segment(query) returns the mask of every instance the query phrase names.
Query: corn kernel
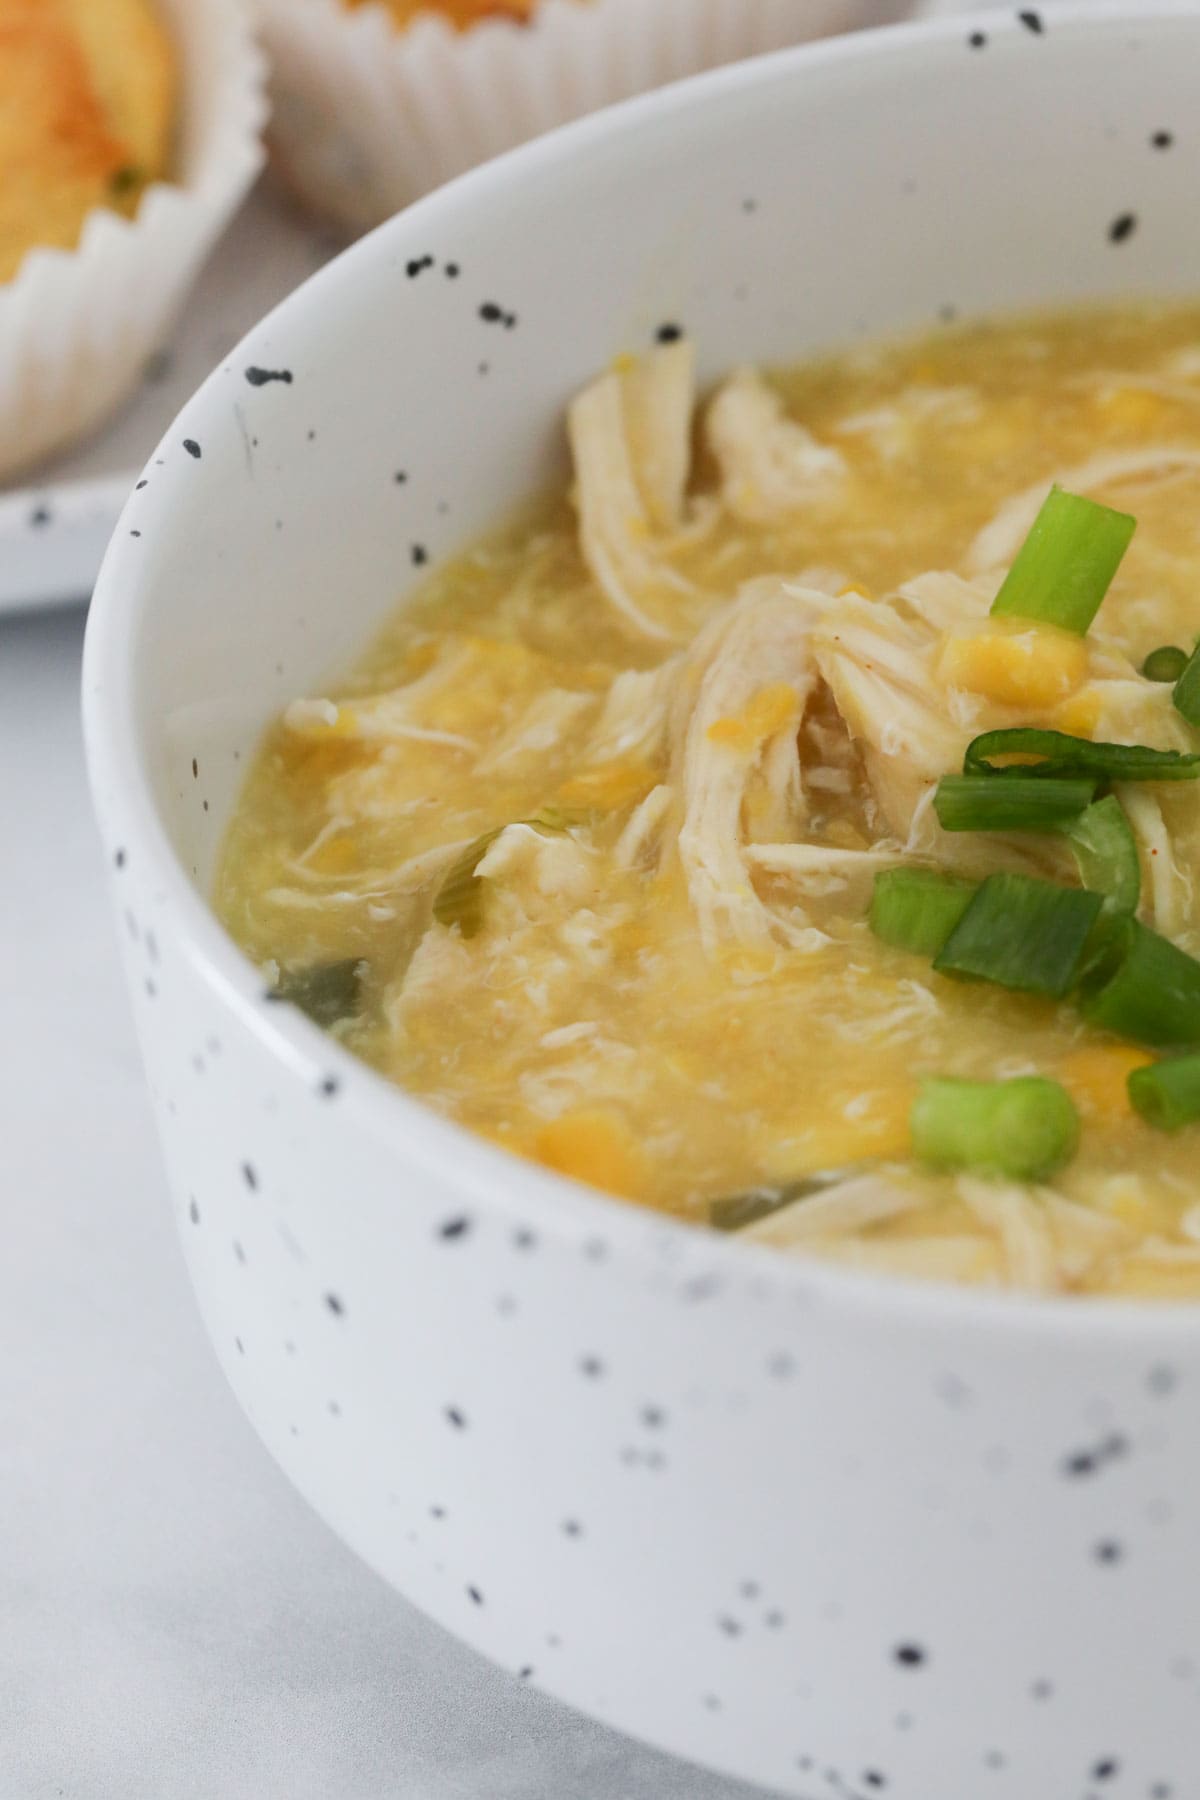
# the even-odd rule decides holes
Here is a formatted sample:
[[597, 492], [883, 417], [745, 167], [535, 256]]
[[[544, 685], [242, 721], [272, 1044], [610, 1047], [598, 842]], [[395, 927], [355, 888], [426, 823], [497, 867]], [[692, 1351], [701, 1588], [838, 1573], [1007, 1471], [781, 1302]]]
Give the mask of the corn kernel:
[[761, 689], [753, 696], [745, 713], [746, 722], [758, 738], [765, 738], [784, 728], [794, 715], [796, 708], [796, 694], [788, 683], [775, 683]]
[[1100, 1045], [1082, 1049], [1066, 1057], [1054, 1071], [1085, 1117], [1102, 1121], [1130, 1118], [1133, 1113], [1127, 1091], [1127, 1077], [1133, 1070], [1147, 1065], [1154, 1060], [1146, 1051], [1124, 1045]]
[[643, 764], [619, 761], [612, 761], [578, 773], [561, 785], [556, 796], [557, 801], [568, 807], [594, 808], [605, 812], [616, 811], [639, 802], [647, 795], [658, 780], [657, 773]]
[[1134, 431], [1144, 430], [1158, 424], [1164, 409], [1164, 402], [1159, 395], [1141, 388], [1127, 386], [1107, 389], [1098, 396], [1097, 405], [1109, 422]]
[[1088, 652], [1081, 638], [1052, 626], [1020, 624], [1017, 630], [1002, 630], [992, 624], [979, 634], [947, 634], [937, 670], [939, 679], [948, 686], [970, 691], [1004, 705], [1046, 708], [1069, 697], [1087, 677]]
[[728, 716], [717, 719], [709, 726], [706, 735], [711, 742], [724, 745], [735, 750], [748, 751], [754, 747], [754, 741], [744, 721], [737, 716]]
[[872, 1090], [851, 1098], [849, 1117], [845, 1108], [826, 1107], [821, 1118], [806, 1120], [798, 1130], [762, 1146], [772, 1179], [791, 1179], [826, 1169], [836, 1169], [870, 1157], [895, 1157], [908, 1155], [911, 1148], [909, 1118], [916, 1091], [915, 1086], [904, 1082], [890, 1089]]
[[1074, 736], [1092, 737], [1098, 726], [1102, 708], [1102, 701], [1094, 688], [1084, 687], [1054, 710], [1053, 723], [1055, 728]]
[[358, 846], [352, 834], [347, 832], [339, 832], [326, 840], [309, 858], [309, 867], [321, 874], [338, 874], [347, 872], [356, 866], [358, 859]]
[[582, 1109], [564, 1114], [541, 1128], [533, 1140], [532, 1155], [542, 1164], [585, 1184], [628, 1197], [636, 1196], [641, 1177], [640, 1160], [629, 1128], [616, 1115], [600, 1109]]
[[279, 745], [279, 752], [288, 775], [309, 795], [324, 788], [328, 783], [363, 761], [364, 747], [361, 740], [330, 735], [317, 739], [288, 734]]
[[710, 741], [748, 752], [757, 748], [760, 743], [785, 727], [796, 714], [796, 694], [788, 683], [775, 683], [760, 689], [751, 699], [741, 715], [721, 718], [708, 727], [707, 735]]

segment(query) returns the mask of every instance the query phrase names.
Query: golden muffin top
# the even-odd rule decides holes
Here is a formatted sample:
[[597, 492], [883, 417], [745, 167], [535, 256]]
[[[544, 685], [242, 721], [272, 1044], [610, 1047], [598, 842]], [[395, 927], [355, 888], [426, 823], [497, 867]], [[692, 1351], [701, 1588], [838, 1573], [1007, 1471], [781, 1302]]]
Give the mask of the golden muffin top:
[[[378, 0], [393, 17], [398, 28], [406, 28], [420, 13], [439, 15], [458, 30], [465, 30], [485, 20], [502, 18], [527, 23], [537, 8], [540, 0]], [[342, 0], [343, 5], [353, 8], [372, 3], [372, 0]]]
[[11, 279], [28, 251], [39, 246], [74, 248], [88, 212], [100, 205], [132, 215], [147, 184], [167, 174], [177, 82], [172, 44], [151, 0], [0, 0], [0, 282]]

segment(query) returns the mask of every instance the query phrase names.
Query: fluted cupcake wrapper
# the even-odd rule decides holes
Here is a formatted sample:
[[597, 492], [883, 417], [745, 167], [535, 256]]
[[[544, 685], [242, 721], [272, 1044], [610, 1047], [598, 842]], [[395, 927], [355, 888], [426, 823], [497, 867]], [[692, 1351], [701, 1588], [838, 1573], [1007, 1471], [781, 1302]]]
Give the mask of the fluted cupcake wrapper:
[[248, 189], [263, 161], [261, 135], [266, 113], [265, 70], [245, 0], [159, 0], [177, 43], [181, 69], [177, 181], [152, 185], [133, 219], [99, 208], [90, 215], [75, 250], [41, 249], [29, 253], [13, 279], [0, 287], [0, 481], [45, 457], [95, 428], [133, 388], [152, 354], [167, 335], [198, 268]]
[[549, 129], [608, 104], [704, 69], [909, 10], [901, 0], [694, 0], [544, 0], [528, 26], [494, 19], [460, 33], [431, 13], [402, 31], [380, 5], [349, 11], [336, 0], [257, 0], [263, 36], [272, 64], [272, 149], [286, 178], [305, 201], [342, 225], [361, 231], [377, 224], [407, 203], [466, 169]]

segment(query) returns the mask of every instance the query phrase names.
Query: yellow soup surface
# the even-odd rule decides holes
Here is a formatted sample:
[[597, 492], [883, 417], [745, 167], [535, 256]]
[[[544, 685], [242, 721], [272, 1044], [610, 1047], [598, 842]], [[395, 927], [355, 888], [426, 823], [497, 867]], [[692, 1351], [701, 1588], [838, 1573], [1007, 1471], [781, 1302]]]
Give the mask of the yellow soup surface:
[[[1160, 645], [1192, 646], [1200, 632], [1200, 308], [1155, 306], [989, 322], [765, 373], [741, 368], [699, 398], [686, 338], [619, 360], [573, 401], [567, 418], [574, 482], [430, 576], [346, 678], [292, 704], [268, 734], [228, 833], [215, 893], [221, 919], [267, 977], [396, 1083], [499, 1145], [585, 1183], [686, 1219], [742, 1228], [781, 1249], [940, 1279], [1063, 1291], [1177, 1297], [1200, 1295], [1199, 1126], [1156, 1130], [1130, 1106], [1127, 1077], [1157, 1054], [1085, 1023], [1077, 1004], [935, 973], [928, 956], [884, 944], [866, 921], [877, 873], [908, 864], [975, 878], [1003, 870], [1078, 887], [1079, 868], [1062, 833], [942, 831], [932, 793], [981, 731], [1031, 725], [1102, 741], [1190, 751], [1200, 740], [1141, 662]], [[914, 1158], [909, 1117], [923, 1077], [1010, 1079], [1031, 1074], [1061, 1082], [1080, 1116], [1078, 1149], [1041, 1182], [931, 1169]], [[1044, 620], [989, 616], [992, 601], [1052, 482], [1137, 517], [1137, 534], [1086, 637]], [[1141, 862], [1141, 922], [1199, 955], [1200, 790], [1190, 781], [1116, 784]]]

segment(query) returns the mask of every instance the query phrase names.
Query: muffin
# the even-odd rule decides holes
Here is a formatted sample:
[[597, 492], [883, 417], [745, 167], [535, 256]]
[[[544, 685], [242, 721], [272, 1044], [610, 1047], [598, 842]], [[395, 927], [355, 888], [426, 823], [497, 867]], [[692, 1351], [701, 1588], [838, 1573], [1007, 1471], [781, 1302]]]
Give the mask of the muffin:
[[272, 61], [273, 120], [270, 137], [277, 164], [295, 190], [312, 206], [350, 229], [364, 230], [462, 170], [563, 122], [635, 93], [737, 58], [907, 12], [903, 0], [654, 0], [257, 0], [264, 39]]
[[[503, 17], [527, 22], [536, 9], [539, 0], [374, 0], [390, 13], [398, 26], [407, 27], [423, 12], [439, 14], [457, 29], [466, 29], [488, 18]], [[340, 0], [350, 11], [373, 0]]]
[[242, 0], [0, 0], [0, 481], [85, 433], [126, 395], [167, 333], [193, 274], [260, 167], [264, 75]]
[[0, 283], [12, 279], [28, 251], [40, 245], [74, 249], [89, 211], [102, 205], [132, 216], [149, 181], [166, 176], [170, 154], [177, 82], [174, 47], [149, 0], [0, 0]]

